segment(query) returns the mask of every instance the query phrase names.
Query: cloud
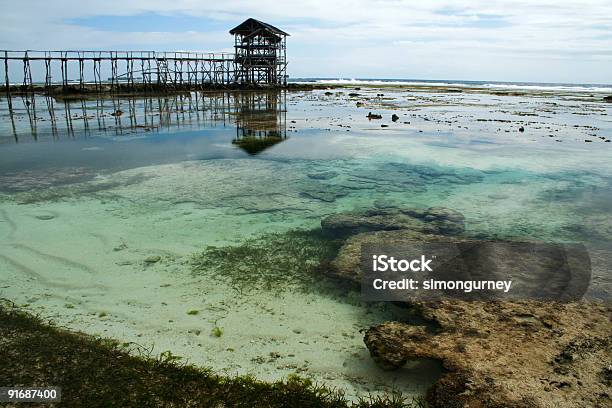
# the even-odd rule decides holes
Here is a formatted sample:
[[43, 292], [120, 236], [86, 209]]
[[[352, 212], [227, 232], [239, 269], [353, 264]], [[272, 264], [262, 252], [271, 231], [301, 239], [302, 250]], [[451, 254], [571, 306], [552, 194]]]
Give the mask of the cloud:
[[[231, 47], [231, 39], [226, 30], [248, 17], [256, 17], [281, 27], [291, 34], [289, 42], [290, 73], [294, 76], [330, 76], [443, 78], [565, 82], [612, 82], [610, 66], [612, 59], [612, 2], [605, 0], [566, 1], [496, 0], [467, 0], [461, 1], [435, 0], [424, 2], [392, 0], [289, 1], [265, 0], [256, 2], [240, 0], [212, 2], [198, 0], [96, 1], [83, 2], [74, 0], [12, 2], [0, 0], [3, 13], [0, 17], [0, 48], [24, 49], [41, 48], [65, 49], [69, 48], [120, 49], [132, 48], [213, 50]], [[146, 26], [147, 16], [166, 16], [151, 19], [151, 27]], [[123, 27], [108, 26], [111, 19]]]

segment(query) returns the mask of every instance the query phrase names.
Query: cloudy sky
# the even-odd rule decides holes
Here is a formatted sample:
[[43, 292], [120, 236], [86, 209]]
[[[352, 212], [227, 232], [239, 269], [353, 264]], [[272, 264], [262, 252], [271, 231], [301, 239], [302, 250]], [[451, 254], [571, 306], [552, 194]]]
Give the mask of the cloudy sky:
[[299, 1], [263, 0], [258, 1], [230, 0], [113, 0], [95, 1], [73, 0], [0, 0], [0, 49], [115, 49], [231, 51], [232, 40], [227, 31], [248, 17], [254, 17], [275, 25], [291, 34], [288, 43], [289, 74], [294, 77], [399, 78], [489, 80], [586, 83], [612, 83], [612, 0], [468, 0], [456, 1], [434, 0], [411, 1], [395, 0], [303, 0]]

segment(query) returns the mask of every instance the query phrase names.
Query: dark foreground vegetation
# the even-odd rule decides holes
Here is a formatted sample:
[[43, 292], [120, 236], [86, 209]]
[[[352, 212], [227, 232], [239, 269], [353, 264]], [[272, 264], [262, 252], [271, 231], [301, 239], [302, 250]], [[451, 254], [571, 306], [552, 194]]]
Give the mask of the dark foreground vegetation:
[[[0, 386], [58, 386], [62, 388], [62, 402], [43, 406], [80, 407], [351, 407], [355, 408], [376, 407], [415, 407], [424, 406], [419, 402], [408, 401], [397, 395], [381, 398], [372, 398], [353, 403], [348, 402], [340, 393], [315, 384], [310, 380], [295, 376], [281, 382], [270, 383], [259, 381], [249, 376], [231, 377], [218, 376], [209, 370], [181, 363], [177, 357], [167, 352], [158, 357], [152, 357], [151, 352], [133, 344], [121, 344], [115, 341], [67, 331], [28, 313], [21, 311], [6, 301], [0, 304]], [[36, 405], [28, 402], [29, 408]]]

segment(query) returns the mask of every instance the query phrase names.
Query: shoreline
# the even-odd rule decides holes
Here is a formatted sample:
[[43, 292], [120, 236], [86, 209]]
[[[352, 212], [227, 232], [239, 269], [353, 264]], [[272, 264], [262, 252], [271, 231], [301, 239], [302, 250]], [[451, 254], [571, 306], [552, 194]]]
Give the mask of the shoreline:
[[157, 357], [152, 356], [152, 349], [147, 349], [136, 343], [121, 343], [116, 340], [66, 330], [16, 307], [9, 302], [0, 302], [0, 341], [3, 357], [0, 362], [0, 383], [9, 386], [47, 386], [62, 387], [62, 403], [40, 404], [44, 406], [64, 406], [68, 407], [91, 406], [92, 401], [104, 401], [105, 406], [158, 406], [163, 405], [205, 407], [221, 405], [283, 407], [295, 406], [329, 408], [381, 408], [390, 407], [421, 408], [425, 406], [422, 400], [414, 398], [410, 401], [397, 394], [365, 398], [350, 403], [341, 393], [296, 375], [290, 375], [285, 379], [273, 382], [262, 381], [250, 376], [231, 376], [214, 373], [211, 369], [198, 367], [182, 361], [182, 357], [166, 352]]

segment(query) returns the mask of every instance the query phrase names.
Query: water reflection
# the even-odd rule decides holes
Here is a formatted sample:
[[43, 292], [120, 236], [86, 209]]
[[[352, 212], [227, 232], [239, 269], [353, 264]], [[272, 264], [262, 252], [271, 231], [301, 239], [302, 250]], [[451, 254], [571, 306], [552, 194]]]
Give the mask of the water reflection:
[[233, 141], [234, 144], [253, 156], [276, 144], [281, 142], [287, 138], [286, 119], [286, 93], [267, 93], [259, 94], [251, 93], [246, 93], [238, 94], [239, 103], [234, 104], [239, 108], [236, 111], [236, 137]]
[[39, 95], [25, 95], [0, 98], [0, 144], [96, 137], [136, 136], [141, 137], [151, 132], [189, 130], [234, 126], [236, 131], [232, 144], [251, 154], [256, 154], [286, 139], [286, 92], [278, 92], [206, 93], [195, 92], [168, 96], [119, 98], [112, 97], [90, 100], [56, 99], [52, 97]]

